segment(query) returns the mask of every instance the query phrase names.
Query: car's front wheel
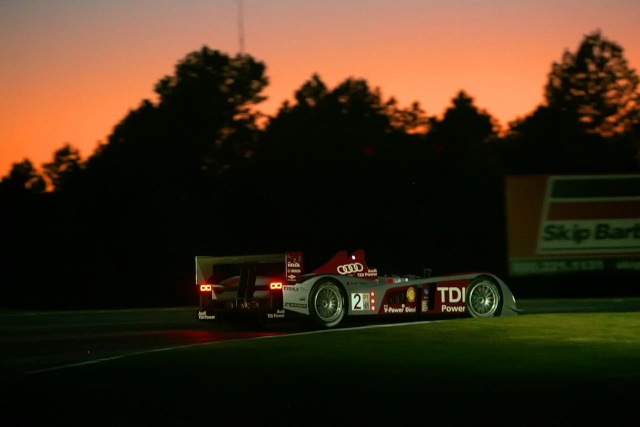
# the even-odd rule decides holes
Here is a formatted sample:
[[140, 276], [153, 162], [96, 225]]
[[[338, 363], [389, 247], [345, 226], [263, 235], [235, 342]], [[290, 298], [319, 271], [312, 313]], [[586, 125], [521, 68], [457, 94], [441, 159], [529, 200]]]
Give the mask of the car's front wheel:
[[346, 311], [346, 299], [344, 291], [340, 285], [331, 279], [320, 279], [313, 287], [310, 296], [310, 313], [311, 317], [316, 324], [324, 328], [329, 328], [337, 326], [344, 318]]
[[471, 317], [480, 318], [484, 318], [493, 317], [499, 315], [502, 307], [502, 297], [498, 285], [492, 280], [486, 277], [480, 277], [471, 282], [466, 291], [466, 296], [467, 310]]

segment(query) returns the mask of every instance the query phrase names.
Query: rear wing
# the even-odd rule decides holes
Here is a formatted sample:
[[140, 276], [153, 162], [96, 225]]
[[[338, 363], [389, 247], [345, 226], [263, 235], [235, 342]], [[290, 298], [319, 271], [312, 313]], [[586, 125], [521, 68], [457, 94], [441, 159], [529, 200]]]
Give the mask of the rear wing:
[[248, 271], [254, 272], [256, 268], [271, 269], [270, 275], [283, 276], [287, 283], [296, 283], [301, 275], [303, 266], [303, 260], [302, 252], [288, 252], [277, 254], [248, 255], [215, 257], [209, 256], [195, 256], [196, 281], [196, 285], [209, 284], [213, 282], [221, 280], [233, 274], [228, 272], [234, 271], [238, 271], [238, 267], [241, 272]]

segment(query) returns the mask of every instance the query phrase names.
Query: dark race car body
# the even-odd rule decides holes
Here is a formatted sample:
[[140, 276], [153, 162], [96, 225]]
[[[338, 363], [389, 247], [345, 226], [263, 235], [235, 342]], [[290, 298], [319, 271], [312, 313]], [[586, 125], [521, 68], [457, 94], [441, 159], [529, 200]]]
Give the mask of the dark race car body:
[[236, 316], [267, 320], [283, 319], [293, 314], [305, 316], [319, 326], [325, 328], [337, 327], [346, 318], [389, 318], [426, 319], [430, 317], [474, 317], [479, 318], [516, 315], [518, 311], [514, 295], [501, 279], [490, 273], [478, 272], [434, 277], [410, 276], [379, 276], [377, 269], [368, 267], [363, 251], [359, 250], [350, 255], [345, 251], [341, 251], [325, 264], [310, 272], [303, 272], [303, 258], [301, 252], [289, 252], [282, 254], [228, 257], [196, 257], [196, 283], [200, 291], [200, 304], [198, 315], [199, 320], [217, 320]]

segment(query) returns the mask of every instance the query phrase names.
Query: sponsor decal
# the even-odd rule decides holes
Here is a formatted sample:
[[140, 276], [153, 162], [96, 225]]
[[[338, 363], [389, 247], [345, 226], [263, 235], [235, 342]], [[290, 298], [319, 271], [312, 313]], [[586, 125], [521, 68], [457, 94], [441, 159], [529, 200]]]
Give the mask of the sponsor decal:
[[640, 251], [640, 176], [621, 176], [601, 177], [595, 176], [569, 177], [553, 176], [548, 179], [536, 251], [539, 255], [599, 252], [603, 253]]
[[617, 257], [604, 257], [600, 258], [587, 258], [536, 260], [521, 260], [511, 263], [510, 270], [512, 275], [538, 274], [541, 275], [549, 274], [604, 271], [636, 271], [640, 270], [640, 260], [621, 256]]
[[638, 260], [629, 260], [625, 261], [618, 261], [616, 264], [616, 269], [625, 270], [640, 270], [640, 261]]
[[358, 262], [355, 263], [345, 264], [337, 266], [337, 272], [342, 275], [351, 274], [355, 273], [362, 272], [364, 268], [362, 264]]
[[198, 319], [201, 320], [212, 320], [216, 319], [216, 316], [214, 315], [209, 315], [205, 312], [207, 311], [199, 311], [198, 314]]
[[411, 288], [408, 288], [406, 294], [408, 302], [412, 303], [415, 301], [416, 293], [414, 288], [413, 287], [409, 287]]
[[358, 273], [357, 276], [360, 277], [373, 277], [377, 278], [378, 276], [378, 272], [376, 268], [372, 268], [374, 269], [370, 269], [363, 273]]
[[464, 306], [452, 306], [442, 305], [442, 312], [448, 312], [446, 313], [455, 312], [459, 312], [461, 313], [466, 311], [466, 307]]
[[307, 308], [307, 304], [295, 303], [287, 302], [286, 301], [285, 306], [289, 307], [302, 308]]
[[300, 290], [296, 287], [288, 286], [286, 286], [282, 289], [285, 291], [292, 291], [297, 292]]
[[285, 316], [285, 310], [283, 309], [279, 309], [275, 312], [277, 313], [267, 313], [267, 318], [270, 319], [275, 319], [284, 318]]
[[546, 221], [542, 231], [542, 236], [538, 243], [538, 253], [558, 253], [592, 251], [596, 250], [600, 251], [604, 250], [616, 252], [630, 250], [637, 250], [640, 246], [640, 221], [630, 220], [610, 220], [606, 222], [586, 220], [580, 221]]
[[286, 270], [285, 274], [288, 283], [297, 283], [298, 279], [302, 273], [303, 268], [302, 253], [300, 252], [286, 252]]
[[351, 293], [351, 310], [356, 311], [367, 311], [371, 309], [371, 305], [373, 302], [369, 293]]
[[511, 176], [506, 181], [508, 253], [509, 276], [517, 276], [599, 271], [614, 271], [635, 270], [633, 262], [640, 260], [640, 174], [603, 175]]
[[462, 302], [462, 303], [466, 302], [466, 289], [462, 289], [457, 287], [438, 287], [437, 291], [440, 292], [440, 299], [441, 303], [457, 303]]
[[584, 259], [562, 260], [552, 260], [540, 260], [522, 261], [517, 264], [514, 269], [514, 273], [545, 274], [579, 272], [594, 271], [602, 271], [606, 269], [605, 264], [605, 260], [601, 259]]
[[429, 292], [429, 288], [425, 287], [424, 289], [423, 287], [423, 298], [422, 296], [421, 306], [422, 312], [424, 312], [428, 311]]
[[392, 307], [388, 305], [384, 305], [383, 308], [384, 313], [392, 314], [407, 313], [416, 313], [417, 310], [416, 307], [407, 307], [403, 303], [401, 307]]
[[354, 275], [360, 278], [365, 277], [369, 277], [378, 278], [378, 272], [376, 268], [364, 270], [364, 266], [360, 262], [356, 262], [347, 264], [339, 265], [336, 270], [340, 275]]

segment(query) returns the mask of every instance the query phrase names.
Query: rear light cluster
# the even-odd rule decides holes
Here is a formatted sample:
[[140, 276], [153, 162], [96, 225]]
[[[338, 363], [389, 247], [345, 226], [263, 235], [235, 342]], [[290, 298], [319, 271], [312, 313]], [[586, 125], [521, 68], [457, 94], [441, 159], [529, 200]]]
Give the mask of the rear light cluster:
[[[269, 282], [269, 289], [272, 290], [279, 290], [283, 288], [283, 282], [279, 281]], [[206, 292], [211, 292], [213, 288], [211, 284], [201, 284], [199, 288], [201, 292], [205, 293]]]
[[275, 290], [282, 289], [283, 285], [283, 283], [278, 281], [276, 282], [270, 282], [269, 287], [271, 290]]
[[372, 291], [370, 293], [370, 310], [372, 311], [376, 311], [375, 303], [376, 303], [375, 297], [375, 293], [376, 292]]

